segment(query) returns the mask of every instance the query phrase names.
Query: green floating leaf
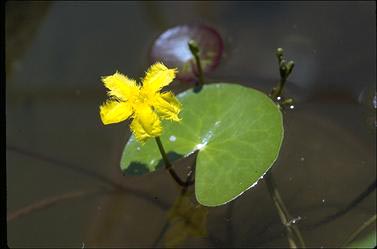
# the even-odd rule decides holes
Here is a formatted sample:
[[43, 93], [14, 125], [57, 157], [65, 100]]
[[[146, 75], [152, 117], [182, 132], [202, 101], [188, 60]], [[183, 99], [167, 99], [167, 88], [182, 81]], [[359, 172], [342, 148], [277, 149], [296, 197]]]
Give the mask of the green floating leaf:
[[[188, 90], [178, 95], [183, 107], [181, 115], [182, 119], [181, 123], [165, 121], [163, 125], [164, 131], [161, 139], [170, 160], [174, 161], [179, 158], [186, 157], [199, 149], [196, 164], [195, 187], [196, 197], [199, 203], [206, 206], [216, 206], [224, 204], [232, 200], [254, 185], [266, 172], [277, 158], [283, 138], [283, 128], [282, 115], [277, 105], [262, 92], [235, 84], [218, 83], [218, 84], [205, 85], [199, 93]], [[153, 171], [164, 166], [155, 141], [151, 139], [141, 146], [132, 135], [123, 152], [121, 163], [121, 168], [125, 174], [139, 175]]]

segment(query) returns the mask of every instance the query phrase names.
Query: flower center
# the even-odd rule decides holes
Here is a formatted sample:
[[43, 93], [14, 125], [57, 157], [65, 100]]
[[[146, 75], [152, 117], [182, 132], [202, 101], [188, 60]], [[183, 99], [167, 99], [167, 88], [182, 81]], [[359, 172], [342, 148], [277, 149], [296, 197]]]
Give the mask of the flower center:
[[139, 93], [139, 97], [138, 95], [137, 102], [140, 104], [146, 104], [150, 106], [153, 106], [153, 102], [155, 98], [155, 93], [150, 91], [146, 91], [142, 89], [141, 90]]

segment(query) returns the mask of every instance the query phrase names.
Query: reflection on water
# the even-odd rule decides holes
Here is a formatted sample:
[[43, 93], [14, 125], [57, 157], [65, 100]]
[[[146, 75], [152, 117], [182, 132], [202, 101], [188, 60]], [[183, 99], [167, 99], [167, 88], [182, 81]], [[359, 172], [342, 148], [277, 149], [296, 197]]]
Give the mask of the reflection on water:
[[162, 229], [161, 237], [164, 237], [165, 245], [168, 248], [179, 246], [189, 238], [203, 237], [207, 237], [207, 222], [208, 208], [201, 205], [192, 201], [192, 197], [195, 191], [191, 188], [190, 190], [186, 191], [182, 191], [180, 196], [177, 199], [168, 213], [168, 217], [166, 226], [168, 227], [166, 230]]
[[[140, 75], [147, 66], [148, 49], [154, 40], [164, 29], [198, 20], [215, 25], [224, 36], [226, 57], [208, 78], [223, 81], [237, 82], [269, 92], [278, 79], [274, 54], [276, 47], [284, 47], [287, 55], [296, 62], [295, 70], [287, 84], [286, 95], [296, 99], [294, 111], [287, 110], [285, 114], [285, 139], [280, 156], [272, 170], [281, 194], [296, 223], [300, 228], [308, 246], [317, 247], [332, 247], [341, 245], [358, 226], [376, 213], [375, 190], [376, 156], [375, 125], [370, 125], [368, 120], [375, 122], [375, 79], [375, 2], [313, 3], [307, 5], [295, 3], [242, 3], [224, 2], [186, 3], [82, 2], [54, 2], [46, 4], [35, 2], [6, 2], [6, 43], [7, 215], [8, 243], [10, 247], [139, 247], [173, 245], [188, 247], [200, 246], [225, 247], [287, 247], [284, 230], [263, 181], [231, 203], [217, 208], [204, 208], [196, 204], [192, 186], [184, 195], [165, 170], [143, 176], [123, 176], [119, 166], [122, 149], [130, 134], [126, 123], [105, 128], [99, 119], [98, 108], [105, 98], [99, 77], [124, 68], [130, 75]], [[171, 89], [179, 92], [193, 85], [176, 82]], [[187, 173], [186, 162], [181, 162], [180, 175]], [[322, 225], [316, 225], [325, 219], [344, 212]]]
[[14, 66], [18, 66], [17, 62], [20, 56], [21, 57], [29, 47], [30, 41], [35, 35], [38, 29], [38, 28], [48, 12], [50, 4], [49, 2], [31, 3], [23, 3], [11, 2], [6, 5], [6, 36], [7, 41], [6, 50], [6, 74], [7, 76], [11, 75], [12, 69]]

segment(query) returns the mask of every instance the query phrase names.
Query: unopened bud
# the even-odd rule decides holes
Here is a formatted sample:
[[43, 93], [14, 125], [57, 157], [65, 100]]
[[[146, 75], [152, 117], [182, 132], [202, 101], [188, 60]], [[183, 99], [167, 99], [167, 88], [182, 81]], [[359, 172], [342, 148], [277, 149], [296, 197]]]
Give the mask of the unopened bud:
[[279, 57], [283, 56], [284, 50], [281, 48], [277, 48], [276, 53], [277, 56]]
[[287, 66], [287, 74], [289, 75], [292, 71], [294, 67], [295, 63], [294, 65], [294, 61], [289, 61], [286, 66]]
[[196, 54], [200, 52], [199, 51], [198, 45], [194, 40], [190, 40], [188, 43], [189, 48], [192, 54]]

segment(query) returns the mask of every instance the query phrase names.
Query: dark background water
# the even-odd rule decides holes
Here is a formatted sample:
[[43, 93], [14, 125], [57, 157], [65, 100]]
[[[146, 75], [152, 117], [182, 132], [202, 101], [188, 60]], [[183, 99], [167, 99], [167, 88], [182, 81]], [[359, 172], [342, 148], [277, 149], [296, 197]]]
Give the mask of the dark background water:
[[[353, 231], [376, 212], [376, 196], [375, 187], [369, 195], [343, 215], [324, 224], [315, 225], [326, 217], [343, 209], [376, 180], [376, 111], [372, 101], [376, 91], [376, 2], [147, 2], [33, 2], [6, 2], [6, 104], [7, 236], [9, 247], [130, 247], [171, 245], [179, 235], [188, 234], [178, 245], [186, 247], [205, 246], [217, 247], [288, 246], [283, 227], [263, 181], [230, 204], [215, 208], [204, 209], [195, 205], [188, 213], [203, 212], [202, 224], [198, 227], [170, 220], [168, 215], [180, 194], [180, 190], [164, 170], [141, 177], [122, 176], [119, 165], [122, 150], [130, 134], [127, 123], [104, 126], [100, 121], [98, 107], [107, 97], [99, 76], [111, 74], [118, 70], [135, 78], [142, 76], [149, 65], [147, 53], [155, 38], [166, 29], [181, 24], [202, 22], [217, 28], [225, 40], [225, 54], [220, 66], [208, 76], [212, 81], [235, 82], [266, 91], [270, 90], [278, 79], [274, 50], [278, 47], [284, 47], [287, 58], [295, 60], [296, 66], [287, 86], [287, 95], [296, 97], [296, 109], [285, 114], [285, 139], [279, 158], [272, 171], [283, 198], [301, 230], [307, 245], [314, 247], [331, 247], [341, 245]], [[172, 90], [179, 92], [193, 85], [175, 82]], [[193, 198], [191, 187], [187, 198]]]

